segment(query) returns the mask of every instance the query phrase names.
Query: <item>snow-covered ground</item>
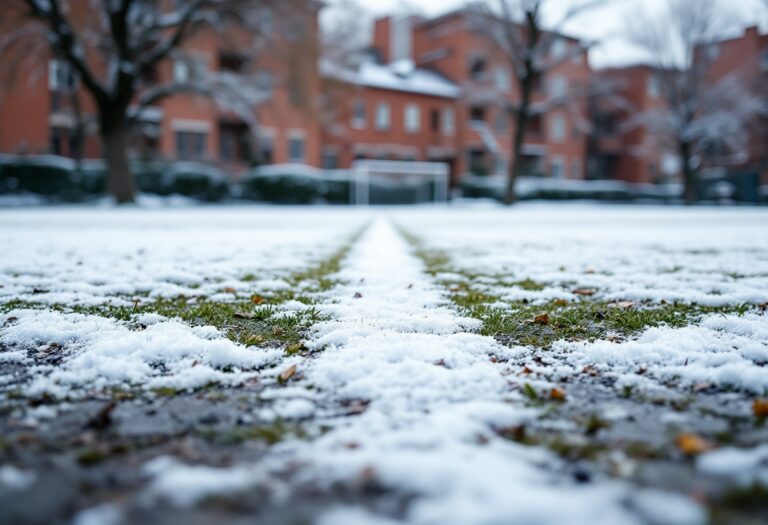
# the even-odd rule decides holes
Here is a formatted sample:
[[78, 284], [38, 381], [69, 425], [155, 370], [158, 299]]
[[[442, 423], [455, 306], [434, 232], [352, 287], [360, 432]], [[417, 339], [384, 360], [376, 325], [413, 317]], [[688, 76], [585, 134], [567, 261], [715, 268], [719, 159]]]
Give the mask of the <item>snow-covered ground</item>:
[[[0, 214], [0, 305], [0, 401], [9, 405], [2, 428], [52, 428], [72, 406], [25, 407], [24, 399], [44, 392], [58, 399], [73, 395], [72, 385], [89, 388], [135, 386], [196, 389], [216, 381], [222, 394], [235, 398], [246, 380], [262, 389], [252, 407], [238, 400], [239, 422], [302, 426], [301, 436], [284, 439], [250, 459], [246, 444], [227, 449], [225, 462], [191, 451], [188, 441], [118, 466], [136, 471], [130, 493], [90, 501], [76, 522], [133, 523], [152, 508], [202, 509], [210, 498], [265, 498], [276, 507], [302, 509], [303, 495], [312, 494], [311, 521], [325, 525], [436, 524], [704, 524], [709, 508], [684, 482], [634, 478], [624, 450], [610, 450], [612, 470], [578, 460], [521, 434], [542, 424], [570, 439], [578, 432], [576, 420], [595, 397], [608, 396], [609, 403], [590, 405], [616, 413], [619, 401], [635, 425], [641, 401], [617, 399], [626, 388], [679, 395], [716, 390], [711, 401], [741, 408], [715, 423], [741, 435], [721, 449], [705, 434], [695, 464], [671, 454], [661, 457], [678, 469], [739, 486], [768, 479], [765, 447], [751, 446], [764, 436], [751, 418], [752, 402], [768, 394], [768, 321], [758, 306], [768, 301], [768, 212], [758, 209], [694, 209], [568, 205], [528, 205], [513, 208], [256, 209], [154, 210], [14, 210]], [[202, 297], [221, 302], [288, 287], [291, 276], [333, 255], [363, 226], [327, 290], [311, 292], [322, 319], [306, 332], [300, 351], [230, 341], [223, 330], [144, 313], [127, 321], [70, 311], [66, 307], [120, 305], [163, 297]], [[497, 298], [496, 309], [512, 312], [519, 305], [588, 301], [626, 308], [653, 308], [674, 304], [745, 309], [698, 316], [682, 327], [652, 326], [627, 336], [599, 340], [557, 341], [547, 350], [479, 333], [483, 323], [452, 304], [448, 280]], [[42, 476], [35, 464], [1, 452], [0, 495], [34, 486]], [[419, 238], [424, 248], [445, 254], [449, 270], [433, 278], [403, 232]], [[648, 417], [673, 421], [685, 431], [706, 433], [692, 418], [663, 407]], [[530, 387], [566, 389], [566, 401], [531, 400]], [[130, 401], [155, 413], [159, 402], [151, 396]], [[30, 355], [59, 356], [42, 364]]]

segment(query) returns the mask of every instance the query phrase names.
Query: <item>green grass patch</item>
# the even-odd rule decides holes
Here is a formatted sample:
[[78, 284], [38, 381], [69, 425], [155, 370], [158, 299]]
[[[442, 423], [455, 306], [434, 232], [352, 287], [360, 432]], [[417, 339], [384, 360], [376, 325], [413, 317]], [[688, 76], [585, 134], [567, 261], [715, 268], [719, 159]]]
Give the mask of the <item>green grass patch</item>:
[[[481, 276], [451, 268], [450, 258], [444, 251], [427, 249], [418, 238], [407, 232], [400, 231], [413, 246], [415, 255], [424, 262], [427, 272], [434, 276], [442, 274], [459, 274], [464, 280], [442, 281], [450, 291], [450, 298], [461, 314], [483, 321], [482, 334], [496, 337], [505, 344], [531, 346], [547, 349], [556, 341], [562, 340], [576, 342], [611, 338], [624, 339], [651, 327], [666, 326], [678, 328], [686, 326], [707, 314], [733, 314], [742, 315], [757, 308], [750, 304], [718, 306], [706, 306], [685, 303], [620, 305], [586, 296], [570, 302], [560, 300], [541, 304], [532, 304], [528, 300], [506, 301], [487, 291], [487, 281], [475, 287], [471, 281]], [[541, 291], [546, 284], [527, 279], [513, 281], [494, 276], [486, 276], [501, 286], [514, 286], [530, 291]]]

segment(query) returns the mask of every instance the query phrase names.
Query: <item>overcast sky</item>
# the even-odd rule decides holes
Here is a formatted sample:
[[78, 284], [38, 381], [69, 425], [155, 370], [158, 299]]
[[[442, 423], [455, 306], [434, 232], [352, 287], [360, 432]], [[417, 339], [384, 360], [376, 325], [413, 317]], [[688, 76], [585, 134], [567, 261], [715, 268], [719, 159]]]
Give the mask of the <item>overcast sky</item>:
[[[594, 10], [571, 22], [566, 28], [566, 32], [589, 39], [599, 39], [604, 43], [593, 50], [591, 60], [595, 67], [633, 63], [642, 60], [642, 54], [621, 39], [622, 33], [626, 31], [627, 21], [632, 19], [632, 15], [645, 5], [649, 9], [656, 9], [667, 0], [614, 0], [609, 5], [598, 10]], [[465, 4], [465, 0], [358, 0], [374, 16], [406, 10], [417, 10], [428, 16], [435, 16]], [[764, 30], [768, 30], [768, 9], [764, 8], [765, 3], [761, 0], [723, 0], [727, 7], [734, 10], [739, 18], [743, 27], [756, 24], [761, 26]], [[551, 0], [550, 4], [557, 7], [566, 5], [568, 0]], [[702, 0], [688, 0], [695, 3]]]

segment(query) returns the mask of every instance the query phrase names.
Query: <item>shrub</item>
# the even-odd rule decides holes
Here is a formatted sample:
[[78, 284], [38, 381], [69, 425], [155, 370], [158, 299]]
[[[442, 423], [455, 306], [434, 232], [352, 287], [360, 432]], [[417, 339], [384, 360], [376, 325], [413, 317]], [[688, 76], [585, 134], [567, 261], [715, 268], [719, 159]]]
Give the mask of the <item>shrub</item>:
[[49, 155], [30, 157], [10, 155], [0, 157], [0, 193], [13, 194], [31, 193], [63, 200], [77, 200], [82, 192], [74, 175], [74, 164], [70, 159]]
[[212, 166], [200, 163], [186, 162], [172, 163], [162, 176], [163, 187], [155, 191], [141, 189], [144, 191], [166, 195], [176, 194], [190, 197], [204, 201], [211, 202], [220, 201], [229, 195], [229, 180], [225, 172]]

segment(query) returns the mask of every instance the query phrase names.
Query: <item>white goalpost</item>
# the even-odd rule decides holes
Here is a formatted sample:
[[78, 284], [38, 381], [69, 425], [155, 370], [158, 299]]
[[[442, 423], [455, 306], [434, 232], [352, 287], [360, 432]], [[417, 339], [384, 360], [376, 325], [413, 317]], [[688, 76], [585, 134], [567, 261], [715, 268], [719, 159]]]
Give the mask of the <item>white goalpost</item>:
[[351, 204], [363, 206], [377, 203], [376, 192], [393, 194], [398, 192], [406, 194], [412, 194], [414, 203], [423, 203], [427, 202], [442, 203], [448, 203], [448, 194], [450, 171], [448, 164], [439, 162], [394, 161], [379, 160], [361, 160], [354, 163], [351, 171], [350, 200]]

